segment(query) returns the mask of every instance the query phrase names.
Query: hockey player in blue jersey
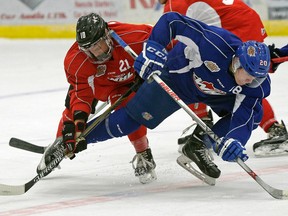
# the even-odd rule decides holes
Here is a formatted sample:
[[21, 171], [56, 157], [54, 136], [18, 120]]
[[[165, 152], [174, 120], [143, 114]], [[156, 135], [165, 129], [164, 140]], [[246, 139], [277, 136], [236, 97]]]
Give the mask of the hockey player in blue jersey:
[[[269, 49], [265, 44], [252, 41], [244, 43], [237, 37], [226, 30], [212, 26], [208, 26], [196, 20], [171, 12], [163, 15], [154, 27], [148, 42], [144, 46], [143, 51], [136, 60], [134, 66], [143, 79], [148, 79], [151, 74], [160, 70], [162, 80], [167, 83], [185, 103], [205, 102], [222, 118], [211, 128], [219, 137], [223, 137], [220, 147], [216, 152], [223, 160], [234, 161], [238, 157], [245, 161], [248, 157], [244, 147], [250, 137], [252, 130], [258, 126], [262, 116], [261, 100], [270, 94], [270, 80], [268, 74], [270, 63]], [[161, 87], [155, 82], [146, 81], [140, 88], [134, 98], [128, 103], [126, 108], [116, 111], [87, 137], [87, 142], [95, 142], [109, 138], [122, 136], [138, 128], [141, 124], [153, 129], [174, 112], [180, 108]], [[189, 143], [183, 147], [183, 154], [193, 160], [196, 156], [201, 162], [197, 166], [207, 175], [215, 178], [219, 177], [220, 172], [216, 165], [207, 159], [204, 153], [203, 132], [199, 130]], [[164, 48], [174, 38], [180, 41], [167, 55]], [[202, 154], [194, 155], [197, 150], [202, 150]]]
[[[143, 125], [151, 129], [155, 128], [166, 118], [181, 108], [171, 98], [156, 82], [149, 79], [152, 73], [158, 73], [161, 79], [187, 104], [192, 103], [203, 102], [210, 106], [221, 118], [211, 129], [223, 140], [217, 149], [199, 127], [183, 148], [183, 155], [196, 163], [203, 173], [213, 178], [218, 178], [221, 172], [208, 156], [206, 145], [212, 144], [216, 153], [225, 161], [235, 161], [238, 157], [244, 161], [248, 159], [245, 149], [245, 145], [250, 137], [253, 129], [257, 128], [262, 116], [262, 109], [261, 102], [263, 98], [268, 96], [270, 92], [270, 79], [268, 73], [270, 62], [270, 55], [268, 47], [263, 43], [259, 43], [255, 41], [248, 41], [244, 43], [235, 35], [221, 28], [210, 26], [174, 12], [163, 14], [154, 27], [149, 39], [144, 45], [142, 52], [135, 61], [134, 67], [145, 81], [138, 90], [135, 96], [126, 106], [114, 112], [95, 128], [86, 138], [87, 143], [94, 143], [116, 137], [125, 136]], [[174, 38], [180, 41], [168, 54], [165, 48]]]

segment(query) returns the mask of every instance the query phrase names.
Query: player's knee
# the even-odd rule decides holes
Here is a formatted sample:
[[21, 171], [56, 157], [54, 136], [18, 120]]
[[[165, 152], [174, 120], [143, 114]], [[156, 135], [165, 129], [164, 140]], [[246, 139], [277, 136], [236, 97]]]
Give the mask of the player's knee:
[[141, 125], [127, 114], [126, 110], [123, 108], [116, 111], [108, 118], [106, 120], [105, 124], [107, 132], [111, 137], [119, 137], [127, 135], [137, 130]]

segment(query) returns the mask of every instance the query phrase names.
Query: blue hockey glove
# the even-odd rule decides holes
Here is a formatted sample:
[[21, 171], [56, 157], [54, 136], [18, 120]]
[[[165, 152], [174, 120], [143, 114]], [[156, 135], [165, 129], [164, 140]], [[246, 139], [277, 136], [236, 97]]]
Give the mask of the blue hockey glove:
[[160, 44], [154, 41], [150, 40], [149, 40], [143, 44], [143, 50], [136, 59], [134, 63], [134, 67], [137, 72], [141, 78], [145, 79], [149, 79], [150, 78], [152, 74], [156, 74], [160, 75], [165, 63], [166, 63], [167, 59], [167, 52], [165, 48]]
[[215, 145], [212, 147], [214, 147], [214, 151], [225, 161], [234, 162], [238, 157], [242, 160], [245, 161], [248, 159], [248, 155], [246, 153], [246, 148], [237, 140], [230, 138], [228, 139], [223, 139], [220, 144], [218, 148], [219, 149], [215, 149]]

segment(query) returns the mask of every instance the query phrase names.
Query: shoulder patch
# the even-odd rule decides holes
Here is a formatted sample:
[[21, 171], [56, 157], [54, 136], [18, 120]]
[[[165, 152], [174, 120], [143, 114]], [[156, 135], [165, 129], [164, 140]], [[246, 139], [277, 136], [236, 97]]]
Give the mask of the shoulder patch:
[[96, 75], [94, 76], [99, 77], [105, 74], [106, 72], [107, 66], [105, 65], [98, 65], [97, 68]]
[[220, 70], [219, 66], [214, 62], [212, 61], [204, 61], [205, 66], [212, 72], [219, 72]]

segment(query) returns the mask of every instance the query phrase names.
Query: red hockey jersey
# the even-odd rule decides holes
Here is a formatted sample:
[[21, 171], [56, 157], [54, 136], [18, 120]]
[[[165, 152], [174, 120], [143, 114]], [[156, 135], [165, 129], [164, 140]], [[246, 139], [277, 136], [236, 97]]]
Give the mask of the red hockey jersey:
[[221, 27], [226, 29], [230, 31], [239, 37], [244, 41], [251, 40], [255, 40], [263, 42], [267, 35], [265, 29], [261, 20], [258, 14], [241, 0], [175, 0], [168, 0], [165, 5], [164, 12], [175, 11], [197, 20], [199, 20], [209, 25], [213, 25]]
[[[109, 61], [101, 64], [94, 64], [90, 62], [90, 60], [85, 53], [79, 50], [77, 42], [75, 42], [69, 50], [64, 61], [64, 65], [67, 79], [73, 88], [69, 90], [70, 102], [70, 114], [74, 113], [75, 110], [80, 110], [90, 114], [92, 107], [92, 103], [94, 99], [102, 101], [107, 101], [109, 97], [110, 92], [115, 89], [133, 82], [136, 73], [133, 67], [134, 60], [117, 42], [113, 40], [114, 45], [113, 56]], [[113, 30], [138, 54], [142, 51], [143, 42], [146, 41], [149, 36], [152, 27], [148, 25], [138, 25], [115, 22], [108, 23], [108, 27]]]

